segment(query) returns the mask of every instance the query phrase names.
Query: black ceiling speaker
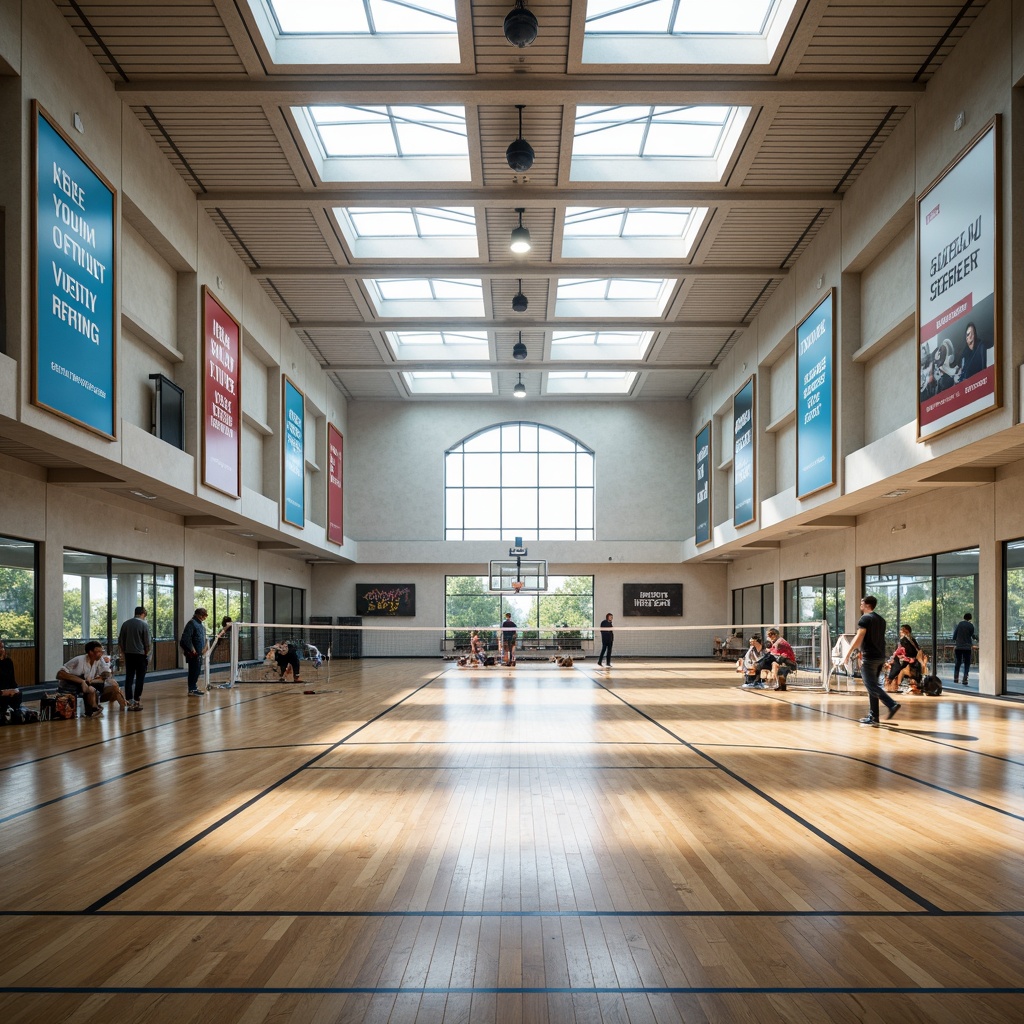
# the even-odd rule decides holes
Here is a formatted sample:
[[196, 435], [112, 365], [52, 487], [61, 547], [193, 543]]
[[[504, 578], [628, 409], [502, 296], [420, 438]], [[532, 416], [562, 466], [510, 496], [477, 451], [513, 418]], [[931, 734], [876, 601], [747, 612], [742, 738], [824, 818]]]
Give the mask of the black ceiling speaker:
[[513, 346], [512, 353], [514, 359], [519, 360], [526, 359], [528, 354], [526, 345], [522, 342], [522, 333], [520, 330], [518, 337], [518, 342]]
[[534, 162], [535, 156], [533, 147], [522, 137], [522, 112], [525, 105], [516, 105], [519, 113], [519, 129], [517, 139], [510, 144], [505, 152], [508, 165], [513, 171], [524, 172], [530, 169]]
[[517, 313], [521, 313], [526, 311], [528, 307], [528, 299], [522, 291], [522, 282], [519, 278], [519, 289], [517, 293], [512, 299], [512, 310]]
[[525, 0], [516, 0], [516, 6], [505, 16], [503, 28], [505, 37], [509, 43], [521, 48], [531, 45], [537, 37], [538, 31], [538, 22], [536, 16], [525, 7]]

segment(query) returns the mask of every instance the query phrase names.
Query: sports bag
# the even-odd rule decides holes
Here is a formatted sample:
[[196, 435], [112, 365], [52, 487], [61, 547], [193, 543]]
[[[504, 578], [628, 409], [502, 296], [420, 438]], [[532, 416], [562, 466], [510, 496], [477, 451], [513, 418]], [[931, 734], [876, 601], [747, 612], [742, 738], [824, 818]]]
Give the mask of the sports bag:
[[930, 696], [936, 696], [941, 695], [943, 688], [941, 680], [935, 675], [925, 675], [921, 681], [920, 687], [924, 694]]
[[53, 710], [53, 717], [61, 719], [71, 719], [75, 717], [77, 712], [77, 698], [75, 695], [66, 693], [58, 693], [54, 701]]

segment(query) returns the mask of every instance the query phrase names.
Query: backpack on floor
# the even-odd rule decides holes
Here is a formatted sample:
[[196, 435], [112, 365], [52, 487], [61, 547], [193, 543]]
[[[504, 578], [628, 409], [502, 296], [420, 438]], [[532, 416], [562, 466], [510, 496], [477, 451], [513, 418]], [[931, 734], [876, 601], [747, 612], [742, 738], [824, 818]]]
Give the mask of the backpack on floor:
[[921, 679], [920, 687], [924, 694], [930, 696], [937, 696], [942, 694], [943, 686], [941, 681], [937, 675], [926, 675]]

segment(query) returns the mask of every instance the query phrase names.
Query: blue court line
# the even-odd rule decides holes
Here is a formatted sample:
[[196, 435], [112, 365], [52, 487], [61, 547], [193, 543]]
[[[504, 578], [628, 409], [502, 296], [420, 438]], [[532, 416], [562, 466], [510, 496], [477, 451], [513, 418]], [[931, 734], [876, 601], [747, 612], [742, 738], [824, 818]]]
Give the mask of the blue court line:
[[410, 692], [400, 700], [365, 722], [350, 733], [279, 779], [152, 863], [85, 908], [85, 913], [95, 913], [177, 857], [191, 848], [225, 824], [291, 780], [345, 743], [347, 739], [371, 725], [433, 683], [438, 675]]
[[713, 757], [679, 736], [666, 726], [599, 681], [594, 679], [595, 685], [603, 689], [637, 714], [674, 738], [681, 744], [716, 767], [732, 780], [747, 789], [865, 870], [907, 898], [927, 910], [935, 912], [941, 908], [887, 872], [873, 864], [867, 859], [761, 789]]
[[1018, 995], [1024, 993], [1024, 987], [1001, 986], [997, 987], [963, 986], [950, 987], [878, 986], [841, 987], [837, 986], [631, 986], [496, 986], [492, 987], [450, 986], [413, 987], [387, 986], [272, 986], [262, 987], [240, 986], [151, 986], [13, 986], [0, 986], [0, 992], [16, 994], [137, 995], [347, 995], [681, 995], [990, 995]]

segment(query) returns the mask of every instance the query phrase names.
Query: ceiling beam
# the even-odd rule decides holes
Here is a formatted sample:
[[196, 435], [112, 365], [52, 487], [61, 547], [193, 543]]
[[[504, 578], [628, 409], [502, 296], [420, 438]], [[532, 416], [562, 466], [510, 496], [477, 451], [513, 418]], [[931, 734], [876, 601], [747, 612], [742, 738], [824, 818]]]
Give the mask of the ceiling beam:
[[[484, 331], [584, 331], [608, 329], [610, 322], [606, 316], [587, 319], [532, 320], [516, 319], [498, 320], [494, 319], [432, 318], [428, 321], [431, 330]], [[291, 328], [297, 330], [325, 330], [348, 333], [360, 333], [368, 331], [395, 331], [424, 328], [424, 320], [420, 318], [393, 318], [370, 321], [342, 320], [302, 320], [288, 322]], [[647, 330], [664, 332], [673, 330], [732, 331], [745, 331], [749, 325], [741, 321], [681, 319], [668, 322], [659, 318], [615, 318], [614, 323], [615, 330]]]
[[115, 83], [115, 91], [132, 105], [176, 105], [205, 108], [265, 103], [287, 105], [405, 102], [438, 104], [455, 102], [473, 105], [556, 104], [560, 105], [641, 103], [708, 104], [759, 106], [770, 96], [796, 106], [854, 107], [907, 105], [923, 96], [926, 84], [900, 80], [835, 80], [809, 81], [802, 76], [784, 80], [767, 74], [731, 79], [712, 76], [625, 74], [617, 72], [600, 74], [411, 75], [399, 77], [383, 74], [357, 74], [324, 78], [275, 75], [271, 78], [169, 79], [142, 79]]
[[[235, 208], [254, 209], [291, 207], [365, 205], [389, 207], [406, 207], [418, 205], [493, 205], [507, 203], [511, 209], [520, 206], [526, 209], [560, 209], [581, 204], [623, 206], [624, 188], [592, 183], [571, 183], [569, 188], [524, 187], [511, 184], [485, 188], [448, 182], [435, 185], [396, 183], [383, 186], [378, 182], [354, 183], [314, 189], [269, 190], [265, 189], [211, 191], [197, 196], [197, 203], [204, 208], [226, 209]], [[662, 182], [656, 189], [633, 183], [624, 190], [635, 197], [635, 205], [666, 207], [712, 206], [723, 209], [754, 204], [761, 208], [813, 210], [839, 208], [843, 197], [830, 191], [712, 187], [670, 187]]]
[[707, 361], [646, 363], [638, 360], [556, 360], [537, 358], [530, 358], [522, 361], [505, 360], [501, 362], [493, 362], [482, 360], [459, 360], [407, 361], [369, 365], [365, 363], [353, 364], [325, 364], [320, 367], [322, 371], [350, 374], [391, 372], [456, 371], [507, 372], [537, 372], [598, 370], [640, 372], [644, 373], [674, 371], [708, 371], [716, 369], [715, 365]]
[[524, 279], [576, 277], [657, 278], [699, 277], [706, 278], [785, 278], [790, 270], [776, 266], [692, 265], [681, 262], [616, 261], [611, 269], [603, 262], [598, 260], [551, 263], [516, 262], [503, 265], [491, 262], [467, 260], [455, 263], [449, 262], [420, 261], [416, 264], [376, 263], [369, 262], [346, 266], [312, 265], [293, 265], [258, 267], [251, 270], [253, 276], [259, 278], [324, 278], [337, 279], [400, 278], [404, 279], [470, 277], [486, 279]]

